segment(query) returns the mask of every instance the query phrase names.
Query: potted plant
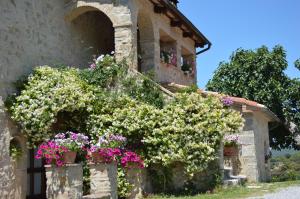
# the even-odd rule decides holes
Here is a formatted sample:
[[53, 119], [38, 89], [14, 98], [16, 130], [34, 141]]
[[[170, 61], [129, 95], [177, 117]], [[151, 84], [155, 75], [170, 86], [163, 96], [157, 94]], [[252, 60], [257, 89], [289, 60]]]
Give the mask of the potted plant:
[[71, 164], [75, 162], [77, 152], [83, 149], [89, 142], [89, 141], [88, 137], [79, 133], [68, 132], [64, 133], [60, 133], [56, 135], [54, 139], [47, 142], [42, 143], [39, 147], [35, 157], [37, 159], [45, 158], [46, 164], [54, 164], [57, 166], [62, 166], [65, 164]]
[[101, 136], [96, 144], [91, 144], [89, 151], [88, 159], [92, 162], [95, 163], [106, 163], [108, 164], [113, 162], [117, 160], [117, 157], [121, 156], [121, 151], [120, 147], [124, 145], [126, 141], [126, 138], [120, 135], [108, 134], [109, 135], [105, 135]]
[[132, 169], [139, 169], [144, 168], [144, 163], [140, 156], [133, 152], [129, 151], [128, 151], [124, 153], [121, 159], [121, 164], [123, 168]]
[[64, 165], [63, 157], [63, 153], [68, 151], [66, 147], [60, 146], [52, 140], [50, 140], [50, 141], [42, 143], [39, 147], [35, 156], [36, 159], [40, 159], [44, 158], [47, 165], [48, 164], [53, 164], [59, 167]]
[[76, 133], [69, 131], [65, 133], [60, 133], [55, 136], [54, 142], [58, 145], [67, 149], [67, 150], [63, 152], [63, 157], [64, 163], [69, 164], [74, 163], [76, 158], [77, 152], [81, 151], [88, 143], [89, 145], [89, 138], [86, 136], [80, 133]]
[[224, 140], [224, 156], [234, 156], [238, 155], [239, 136], [237, 135], [225, 135]]

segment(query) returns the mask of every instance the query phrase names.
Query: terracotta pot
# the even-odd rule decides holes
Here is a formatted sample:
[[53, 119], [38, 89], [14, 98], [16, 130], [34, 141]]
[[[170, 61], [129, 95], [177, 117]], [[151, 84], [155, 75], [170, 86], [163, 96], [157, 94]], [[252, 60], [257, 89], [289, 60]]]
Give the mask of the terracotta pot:
[[77, 152], [69, 151], [70, 152], [65, 152], [63, 155], [64, 163], [67, 164], [72, 164], [74, 163], [76, 158]]
[[224, 156], [237, 156], [238, 154], [238, 148], [236, 146], [226, 147], [225, 145], [224, 150]]
[[98, 152], [92, 152], [91, 155], [93, 164], [94, 163], [104, 163], [105, 161], [99, 154]]

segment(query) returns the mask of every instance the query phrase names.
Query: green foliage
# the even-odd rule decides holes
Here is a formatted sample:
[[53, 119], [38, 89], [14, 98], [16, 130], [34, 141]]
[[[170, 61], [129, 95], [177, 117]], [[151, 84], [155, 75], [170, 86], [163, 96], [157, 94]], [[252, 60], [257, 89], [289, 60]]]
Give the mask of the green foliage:
[[198, 94], [194, 93], [189, 94], [183, 93], [184, 94], [179, 94], [162, 110], [161, 119], [149, 136], [146, 136], [143, 141], [145, 144], [149, 163], [160, 164], [167, 166], [171, 165], [174, 162], [183, 162], [185, 170], [188, 174], [192, 175], [197, 172], [201, 171], [207, 167], [208, 163], [216, 159], [218, 151], [217, 151], [224, 132], [231, 132], [235, 133], [242, 126], [243, 121], [239, 113], [229, 109], [225, 108], [218, 98], [211, 96], [205, 98]]
[[17, 144], [15, 142], [11, 142], [9, 149], [9, 152], [10, 156], [13, 160], [17, 160], [22, 156], [23, 152], [22, 148]]
[[67, 111], [72, 112], [84, 108], [88, 110], [91, 109], [90, 105], [94, 97], [89, 85], [79, 78], [78, 72], [75, 68], [55, 69], [47, 66], [36, 68], [33, 75], [30, 76], [24, 90], [22, 90], [21, 95], [16, 98], [16, 101], [10, 109], [12, 113], [12, 118], [19, 123], [28, 139], [29, 143], [38, 143], [50, 138], [54, 134], [51, 130], [51, 126], [56, 120], [57, 114], [62, 111]]
[[129, 194], [131, 191], [133, 187], [130, 183], [126, 178], [126, 174], [124, 168], [120, 167], [118, 167], [118, 197], [121, 198], [128, 198]]
[[295, 66], [299, 71], [300, 69], [300, 59], [299, 59], [295, 61]]
[[[287, 124], [294, 122], [298, 127], [300, 126], [299, 117], [299, 103], [300, 99], [299, 86], [299, 79], [290, 80], [284, 72], [287, 67], [286, 53], [281, 46], [274, 47], [272, 51], [269, 51], [267, 47], [263, 46], [254, 51], [239, 49], [233, 53], [228, 62], [221, 62], [212, 79], [208, 82], [207, 87], [208, 90], [219, 92], [229, 95], [253, 100], [265, 105], [277, 115], [281, 120]], [[281, 127], [272, 132], [271, 133], [271, 139], [270, 139], [272, 147], [277, 148], [288, 147], [292, 145], [296, 147], [295, 143], [286, 130]], [[294, 64], [299, 67], [299, 60]]]
[[295, 180], [300, 180], [300, 153], [296, 153], [292, 155], [281, 156], [274, 158], [271, 159], [271, 165], [272, 181], [277, 182]]
[[134, 77], [135, 76], [125, 78], [123, 82], [123, 86], [126, 93], [131, 97], [139, 101], [153, 105], [159, 108], [163, 107], [165, 103], [165, 100], [161, 91], [155, 83], [150, 77], [145, 75], [146, 76], [141, 76], [140, 78]]
[[195, 84], [194, 84], [190, 86], [182, 89], [178, 92], [182, 93], [196, 93], [198, 90], [198, 86]]
[[128, 66], [127, 66], [125, 61], [120, 62], [116, 62], [114, 57], [107, 55], [100, 57], [101, 59], [97, 61], [98, 60], [94, 60], [95, 62], [95, 66], [92, 68], [81, 70], [80, 73], [81, 78], [87, 82], [89, 84], [95, 85], [101, 88], [109, 88], [114, 87], [119, 79], [123, 77], [123, 76], [127, 70]]
[[106, 132], [113, 132], [123, 135], [128, 138], [128, 147], [137, 147], [144, 156], [146, 164], [160, 164], [165, 166], [169, 166], [173, 163], [179, 161], [184, 163], [186, 172], [192, 175], [193, 173], [198, 172], [206, 168], [208, 163], [215, 160], [220, 142], [224, 132], [236, 132], [242, 125], [243, 121], [239, 113], [224, 107], [218, 98], [211, 96], [204, 98], [199, 94], [194, 93], [190, 94], [180, 94], [162, 109], [133, 100], [125, 96], [120, 96], [95, 100], [99, 103], [98, 109], [94, 109], [88, 121], [89, 131], [93, 138], [97, 138], [102, 134]]
[[[194, 88], [179, 94], [173, 99], [168, 101], [164, 99], [163, 94], [158, 86], [147, 77], [127, 75], [128, 71], [124, 62], [118, 63], [112, 57], [104, 56], [89, 69], [81, 70], [67, 67], [58, 69], [46, 66], [36, 68], [34, 74], [30, 76], [24, 88], [10, 108], [12, 114], [12, 118], [20, 124], [32, 146], [52, 137], [56, 130], [78, 130], [89, 135], [94, 142], [98, 141], [99, 136], [108, 133], [122, 134], [128, 140], [126, 149], [133, 149], [141, 154], [145, 160], [146, 166], [153, 165], [161, 165], [165, 167], [172, 167], [172, 163], [179, 162], [183, 163], [185, 173], [191, 177], [196, 173], [202, 171], [208, 167], [209, 163], [215, 160], [222, 137], [225, 132], [237, 132], [244, 122], [239, 113], [223, 105], [219, 98], [212, 96], [204, 97], [194, 92]], [[119, 186], [120, 193], [124, 198], [130, 187], [122, 172], [119, 172], [120, 181]], [[88, 174], [85, 167], [85, 184], [89, 182]], [[89, 186], [85, 186], [85, 191], [88, 192]]]

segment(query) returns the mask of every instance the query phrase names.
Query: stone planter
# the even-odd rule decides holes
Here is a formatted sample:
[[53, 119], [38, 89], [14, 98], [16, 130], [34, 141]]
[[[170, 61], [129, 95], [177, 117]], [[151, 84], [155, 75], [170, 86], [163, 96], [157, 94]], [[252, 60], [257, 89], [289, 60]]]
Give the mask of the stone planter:
[[117, 164], [115, 163], [107, 164], [103, 163], [99, 163], [95, 164], [94, 163], [90, 163], [89, 165], [90, 169], [90, 176], [91, 184], [90, 191], [91, 195], [84, 198], [106, 198], [117, 199]]
[[63, 153], [63, 159], [65, 164], [72, 164], [74, 163], [76, 158], [77, 152], [70, 151], [68, 152]]
[[46, 172], [47, 190], [46, 194], [48, 199], [65, 199], [69, 198], [76, 199], [81, 199], [83, 194], [82, 187], [83, 189], [83, 176], [82, 165], [80, 164], [66, 164], [66, 165], [62, 167], [58, 167], [50, 165], [45, 165]]
[[143, 198], [142, 189], [142, 170], [138, 168], [132, 168], [130, 169], [126, 169], [126, 177], [129, 182], [132, 186], [131, 192], [128, 198], [129, 199], [138, 199]]
[[238, 147], [237, 146], [233, 146], [227, 147], [229, 146], [225, 146], [224, 149], [224, 156], [237, 156], [238, 154]]

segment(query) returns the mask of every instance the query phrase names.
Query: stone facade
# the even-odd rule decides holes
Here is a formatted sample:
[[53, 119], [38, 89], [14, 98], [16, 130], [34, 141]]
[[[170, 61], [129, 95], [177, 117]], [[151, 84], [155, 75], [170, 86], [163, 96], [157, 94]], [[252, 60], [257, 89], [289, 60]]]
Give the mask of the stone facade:
[[245, 112], [241, 111], [245, 120], [244, 128], [239, 135], [240, 139], [240, 145], [238, 148], [239, 152], [238, 152], [237, 156], [229, 157], [224, 157], [224, 166], [231, 167], [235, 176], [240, 175], [247, 177], [247, 182], [265, 182], [271, 180], [270, 169], [270, 161], [266, 157], [269, 152], [269, 132], [268, 125], [271, 120], [272, 119], [265, 116], [262, 112], [258, 111], [247, 111]]
[[83, 186], [83, 174], [82, 165], [80, 164], [67, 164], [66, 166], [60, 167], [59, 167], [48, 165], [44, 166], [46, 167], [47, 190], [47, 198], [50, 199], [64, 199], [68, 198], [77, 199], [82, 199], [83, 194], [82, 190]]
[[255, 182], [262, 182], [269, 181], [271, 177], [270, 174], [270, 161], [265, 158], [268, 154], [269, 150], [269, 132], [268, 125], [269, 119], [263, 116], [260, 112], [250, 113], [245, 115], [245, 121], [246, 119], [244, 130], [240, 135], [242, 144], [241, 145], [240, 158], [239, 158], [241, 166], [241, 174], [247, 176], [248, 181]]

